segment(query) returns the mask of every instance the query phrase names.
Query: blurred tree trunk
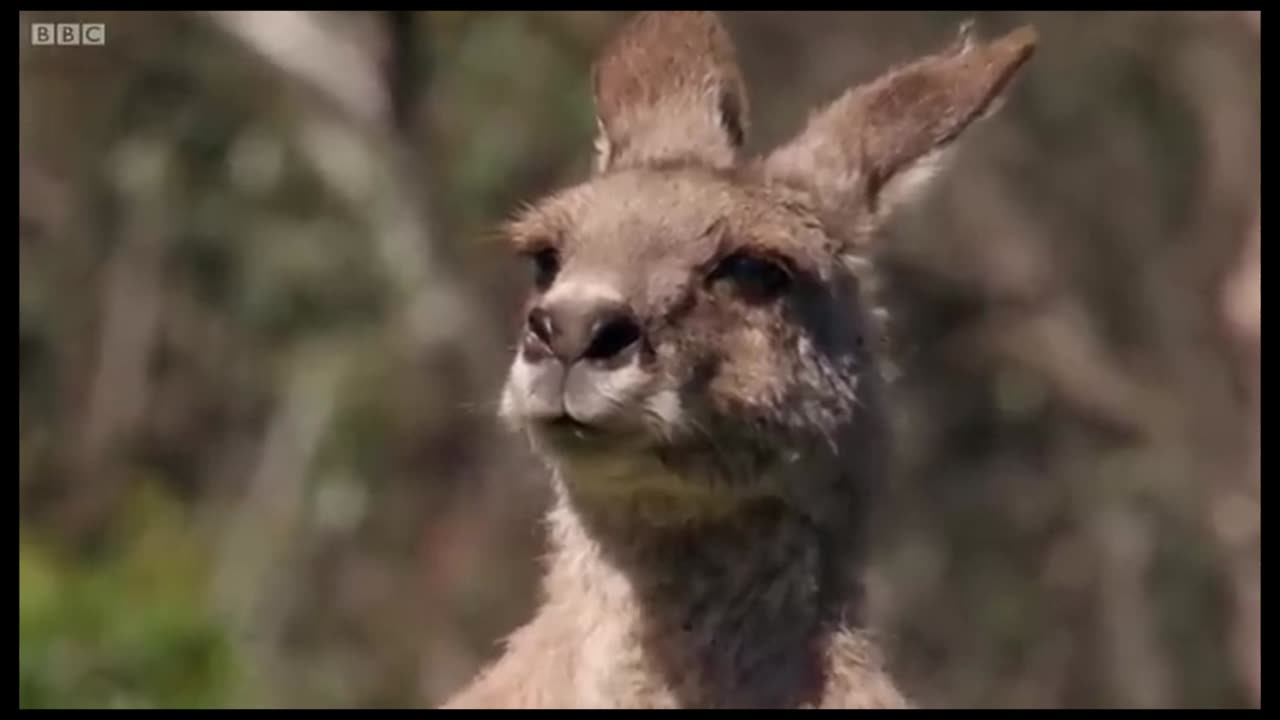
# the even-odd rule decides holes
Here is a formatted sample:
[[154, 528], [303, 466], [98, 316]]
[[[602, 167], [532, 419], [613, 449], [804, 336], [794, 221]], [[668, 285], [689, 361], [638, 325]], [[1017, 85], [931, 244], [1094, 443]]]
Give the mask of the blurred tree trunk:
[[171, 181], [169, 149], [158, 141], [139, 138], [124, 144], [120, 159], [121, 170], [113, 180], [114, 199], [125, 215], [119, 230], [119, 242], [106, 261], [99, 291], [96, 350], [84, 414], [76, 436], [78, 444], [71, 457], [74, 489], [59, 508], [62, 537], [74, 546], [90, 547], [110, 522], [129, 483], [128, 470], [117, 460], [138, 428], [150, 397], [150, 363], [159, 333], [163, 300], [161, 282], [170, 200], [166, 190]]
[[[1261, 426], [1260, 301], [1261, 284], [1261, 198], [1259, 193], [1257, 211], [1242, 244], [1238, 259], [1224, 281], [1223, 306], [1228, 338], [1234, 343], [1243, 408], [1248, 415], [1247, 434], [1243, 461], [1237, 474], [1219, 487], [1213, 511], [1214, 523], [1223, 551], [1234, 593], [1235, 626], [1230, 640], [1240, 675], [1254, 706], [1261, 708], [1261, 581], [1260, 577], [1261, 527]], [[1260, 40], [1260, 11], [1245, 12], [1245, 19]]]
[[[419, 110], [428, 92], [421, 68], [424, 52], [420, 14], [409, 11], [376, 12], [367, 41], [362, 43], [321, 21], [314, 12], [215, 12], [206, 17], [241, 42], [279, 73], [284, 82], [312, 88], [342, 119], [302, 117], [300, 146], [336, 195], [369, 224], [376, 251], [392, 284], [393, 347], [414, 365], [426, 358], [463, 355], [457, 365], [468, 369], [468, 376], [453, 378], [453, 390], [475, 381], [500, 353], [491, 327], [476, 317], [481, 308], [435, 244], [428, 183], [429, 156], [419, 135]], [[344, 374], [338, 371], [320, 375], [282, 403], [262, 448], [259, 468], [244, 500], [224, 555], [225, 591], [239, 596], [242, 622], [260, 651], [257, 663], [280, 668], [279, 648], [285, 620], [268, 577], [285, 556], [302, 558], [308, 550], [278, 528], [293, 526], [304, 511], [305, 475], [315, 443], [298, 435], [303, 425], [318, 433], [313, 416], [299, 411], [299, 405], [329, 407]], [[358, 150], [360, 172], [334, 166], [335, 147]], [[302, 353], [285, 375], [309, 375], [310, 357]], [[401, 628], [399, 642], [412, 654], [417, 626]], [[270, 548], [245, 568], [246, 547]], [[432, 491], [420, 478], [408, 492], [417, 496]], [[359, 352], [359, 348], [339, 345], [326, 350], [338, 355]]]
[[1234, 594], [1235, 627], [1230, 640], [1243, 683], [1256, 707], [1261, 707], [1261, 520], [1260, 335], [1260, 209], [1242, 250], [1240, 261], [1227, 278], [1224, 295], [1229, 332], [1236, 342], [1244, 409], [1249, 415], [1245, 453], [1238, 472], [1225, 475], [1213, 504], [1213, 525], [1218, 535]]
[[[1241, 454], [1235, 467], [1221, 474], [1210, 491], [1209, 524], [1217, 540], [1229, 587], [1233, 596], [1231, 605], [1232, 627], [1227, 638], [1241, 684], [1255, 707], [1261, 707], [1261, 486], [1261, 386], [1260, 344], [1261, 280], [1261, 198], [1259, 193], [1256, 212], [1248, 224], [1234, 262], [1229, 267], [1222, 281], [1220, 302], [1224, 331], [1234, 362], [1240, 409], [1244, 417]], [[1260, 43], [1260, 11], [1246, 11], [1241, 18]]]
[[394, 10], [384, 12], [389, 47], [387, 52], [386, 69], [386, 82], [395, 126], [402, 137], [412, 142], [416, 125], [419, 98], [427, 92], [428, 77], [420, 77], [419, 64], [427, 49], [419, 47], [418, 38], [427, 36], [416, 31], [416, 12]]

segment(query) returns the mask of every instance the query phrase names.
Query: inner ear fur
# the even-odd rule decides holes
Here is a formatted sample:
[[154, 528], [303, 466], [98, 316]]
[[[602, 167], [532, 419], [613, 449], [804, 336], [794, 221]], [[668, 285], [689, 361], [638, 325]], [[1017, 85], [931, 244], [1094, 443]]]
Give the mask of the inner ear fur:
[[686, 161], [724, 169], [736, 163], [749, 129], [749, 110], [746, 89], [729, 34], [716, 16], [711, 12], [641, 12], [631, 18], [601, 54], [592, 71], [598, 126], [596, 170], [602, 172], [637, 166]]
[[824, 209], [834, 212], [864, 212], [880, 220], [898, 205], [916, 196], [943, 165], [953, 143], [976, 121], [994, 112], [1011, 81], [1034, 53], [1039, 39], [1032, 27], [1022, 27], [986, 44], [975, 42], [967, 23], [951, 48], [886, 72], [871, 82], [853, 88], [812, 115], [805, 129], [766, 158], [765, 166], [771, 177], [808, 189]]

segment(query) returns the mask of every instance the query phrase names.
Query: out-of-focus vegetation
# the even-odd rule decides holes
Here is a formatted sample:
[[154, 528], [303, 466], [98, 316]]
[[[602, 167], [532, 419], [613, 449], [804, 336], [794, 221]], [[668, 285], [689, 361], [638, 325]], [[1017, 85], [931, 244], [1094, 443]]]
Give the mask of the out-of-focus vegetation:
[[[326, 13], [22, 13], [20, 25], [20, 707], [411, 706], [438, 703], [497, 651], [497, 639], [526, 618], [536, 600], [543, 470], [492, 418], [525, 273], [493, 234], [515, 205], [584, 176], [593, 128], [587, 66], [621, 12], [395, 12]], [[922, 704], [948, 706], [1231, 706], [1260, 704], [1260, 16], [1254, 13], [976, 13], [984, 35], [1031, 21], [1043, 45], [1001, 113], [974, 133], [930, 199], [895, 223], [883, 246], [898, 345], [899, 459], [892, 498], [883, 510], [872, 595], [905, 686]], [[812, 106], [900, 61], [948, 44], [965, 13], [726, 12], [753, 95], [753, 147], [766, 148], [798, 129]], [[30, 46], [28, 22], [105, 22], [104, 47]]]
[[238, 680], [228, 636], [206, 602], [207, 554], [198, 538], [180, 522], [181, 511], [172, 507], [173, 502], [142, 487], [129, 500], [115, 544], [89, 563], [63, 556], [55, 543], [43, 542], [21, 531], [19, 544], [20, 708], [41, 708], [67, 706], [119, 708], [165, 706], [218, 707]]

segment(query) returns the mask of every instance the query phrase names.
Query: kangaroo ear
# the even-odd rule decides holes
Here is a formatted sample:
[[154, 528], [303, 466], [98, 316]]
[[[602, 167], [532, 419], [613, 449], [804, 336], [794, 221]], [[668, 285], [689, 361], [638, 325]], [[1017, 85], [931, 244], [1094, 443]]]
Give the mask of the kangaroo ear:
[[599, 132], [596, 143], [598, 172], [666, 162], [684, 160], [721, 168], [733, 165], [747, 133], [747, 96], [732, 41], [724, 27], [712, 12], [642, 12], [633, 17], [603, 52], [592, 70]]
[[767, 158], [765, 167], [771, 177], [810, 189], [824, 210], [857, 216], [874, 224], [882, 222], [893, 208], [917, 195], [944, 163], [945, 152], [971, 123], [994, 112], [1007, 85], [1034, 52], [1038, 35], [1032, 27], [1024, 27], [988, 44], [974, 44], [967, 23], [952, 48], [890, 71], [870, 83], [854, 88], [812, 116], [806, 129]]

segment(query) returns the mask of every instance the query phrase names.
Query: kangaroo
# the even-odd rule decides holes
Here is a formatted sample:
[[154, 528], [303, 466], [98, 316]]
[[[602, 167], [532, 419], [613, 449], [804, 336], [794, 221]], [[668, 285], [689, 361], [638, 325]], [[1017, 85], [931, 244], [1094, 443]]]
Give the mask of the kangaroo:
[[761, 157], [741, 158], [749, 126], [748, 98], [731, 39], [715, 15], [703, 12], [644, 12], [631, 17], [591, 69], [598, 128], [592, 177], [525, 208], [502, 228], [516, 251], [529, 259], [534, 279], [498, 412], [548, 462], [554, 487], [541, 607], [534, 618], [507, 638], [504, 654], [443, 705], [452, 708], [911, 708], [891, 678], [867, 623], [863, 587], [869, 511], [887, 469], [888, 441], [877, 316], [868, 268], [878, 228], [934, 174], [962, 131], [992, 112], [1038, 43], [1035, 30], [1026, 26], [987, 44], [975, 41], [967, 25], [952, 46], [850, 90], [813, 114], [797, 136]]

